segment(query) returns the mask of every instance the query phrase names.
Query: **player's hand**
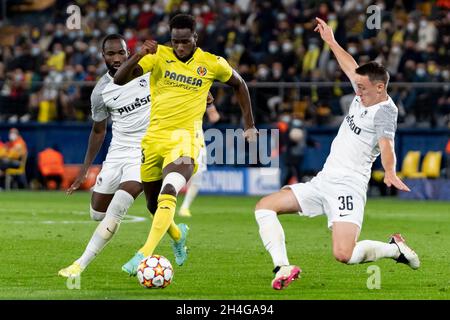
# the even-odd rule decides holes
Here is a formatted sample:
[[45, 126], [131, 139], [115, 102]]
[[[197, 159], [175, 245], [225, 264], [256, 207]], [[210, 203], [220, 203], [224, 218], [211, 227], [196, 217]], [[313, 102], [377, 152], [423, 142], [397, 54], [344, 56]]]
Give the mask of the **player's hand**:
[[209, 90], [207, 98], [207, 105], [212, 104], [214, 101], [215, 100], [213, 96]]
[[157, 50], [158, 43], [154, 40], [146, 40], [142, 46], [139, 52], [139, 55], [142, 57], [148, 54], [155, 54]]
[[319, 32], [322, 39], [328, 44], [334, 43], [335, 41], [334, 35], [331, 27], [327, 25], [325, 21], [317, 17], [316, 16], [317, 25], [314, 30], [315, 32]]
[[80, 187], [87, 177], [87, 170], [82, 170], [70, 187], [66, 190], [66, 194], [69, 195], [70, 195]]
[[258, 131], [255, 127], [253, 127], [246, 129], [244, 132], [244, 138], [249, 142], [255, 142], [257, 141]]
[[396, 172], [390, 173], [392, 172], [385, 172], [384, 183], [389, 187], [393, 186], [402, 191], [410, 192], [411, 191], [407, 185], [394, 173]]

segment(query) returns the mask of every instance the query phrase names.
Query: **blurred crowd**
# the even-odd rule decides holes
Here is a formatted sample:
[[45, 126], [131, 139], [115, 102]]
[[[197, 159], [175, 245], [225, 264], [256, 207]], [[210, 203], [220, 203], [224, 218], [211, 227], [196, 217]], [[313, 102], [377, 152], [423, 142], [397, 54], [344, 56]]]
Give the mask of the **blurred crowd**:
[[[90, 112], [89, 96], [96, 80], [106, 72], [101, 53], [101, 40], [108, 33], [123, 33], [131, 53], [138, 51], [145, 39], [154, 39], [163, 44], [170, 40], [168, 21], [176, 13], [192, 13], [197, 20], [198, 43], [203, 49], [225, 57], [249, 84], [256, 120], [260, 123], [270, 123], [288, 117], [301, 120], [305, 125], [336, 125], [346, 111], [352, 96], [352, 89], [329, 49], [314, 31], [314, 17], [321, 17], [332, 26], [337, 40], [360, 64], [374, 59], [386, 65], [391, 75], [390, 94], [399, 108], [399, 126], [450, 127], [449, 67], [450, 33], [450, 1], [412, 1], [388, 0], [382, 1], [352, 0], [319, 1], [297, 0], [266, 1], [246, 0], [193, 1], [161, 0], [154, 1], [134, 0], [79, 0], [75, 1], [55, 1], [55, 6], [42, 12], [25, 15], [15, 14], [2, 21], [1, 29], [15, 24], [13, 40], [7, 44], [0, 33], [0, 121], [11, 122], [37, 121], [41, 122], [71, 120], [88, 121]], [[222, 122], [239, 123], [239, 107], [231, 91], [219, 87], [213, 90]], [[70, 30], [66, 27], [67, 7], [72, 3], [81, 7], [81, 30]], [[374, 12], [367, 13], [367, 8], [375, 3], [380, 12], [380, 29], [368, 29], [366, 22]], [[302, 86], [257, 88], [263, 82], [286, 83], [307, 82]], [[434, 86], [395, 86], [394, 82], [439, 83]]]

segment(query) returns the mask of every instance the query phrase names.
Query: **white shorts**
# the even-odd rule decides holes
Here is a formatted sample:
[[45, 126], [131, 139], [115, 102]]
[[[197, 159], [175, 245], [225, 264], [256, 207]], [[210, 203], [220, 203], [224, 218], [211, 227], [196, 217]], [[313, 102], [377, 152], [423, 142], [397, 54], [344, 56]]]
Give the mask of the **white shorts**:
[[141, 161], [141, 149], [134, 147], [114, 146], [110, 146], [105, 160], [102, 165], [102, 168], [96, 179], [96, 183], [92, 191], [105, 194], [114, 194], [118, 189], [120, 184], [127, 181], [136, 181], [141, 183], [140, 171]]
[[200, 150], [198, 158], [197, 157], [198, 168], [196, 173], [199, 173], [207, 171], [207, 153], [206, 146], [203, 146]]
[[358, 225], [361, 230], [366, 200], [366, 193], [359, 191], [355, 188], [347, 184], [342, 183], [341, 181], [331, 180], [319, 175], [315, 177], [309, 182], [289, 185], [282, 188], [290, 188], [293, 192], [302, 210], [299, 214], [304, 216], [313, 217], [325, 214], [328, 219], [328, 228], [331, 228], [334, 222], [349, 222]]

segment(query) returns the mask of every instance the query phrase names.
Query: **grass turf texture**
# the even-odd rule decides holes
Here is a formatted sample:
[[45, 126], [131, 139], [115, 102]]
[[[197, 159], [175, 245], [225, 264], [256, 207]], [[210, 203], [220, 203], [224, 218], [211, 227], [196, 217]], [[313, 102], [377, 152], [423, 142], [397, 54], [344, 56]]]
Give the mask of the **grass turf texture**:
[[[334, 261], [331, 250], [331, 235], [326, 226], [326, 220], [323, 216], [312, 219], [292, 215], [279, 217], [285, 231], [290, 262], [303, 268], [302, 278], [289, 286], [286, 290], [276, 291], [271, 288], [272, 263], [260, 240], [253, 212], [257, 198], [245, 197], [223, 197], [199, 196], [192, 206], [193, 218], [176, 218], [176, 222], [186, 222], [190, 228], [188, 243], [190, 253], [186, 264], [180, 267], [175, 264], [168, 236], [164, 237], [155, 253], [164, 255], [173, 263], [175, 275], [172, 284], [165, 289], [151, 290], [140, 287], [136, 278], [131, 278], [121, 271], [121, 267], [145, 241], [151, 221], [146, 212], [143, 196], [139, 198], [129, 211], [129, 215], [147, 218], [140, 222], [123, 222], [115, 238], [83, 273], [79, 290], [67, 288], [65, 279], [57, 276], [58, 270], [69, 265], [82, 253], [97, 224], [90, 220], [88, 210], [90, 194], [81, 192], [68, 196], [61, 192], [2, 192], [0, 196], [0, 234], [2, 262], [0, 266], [0, 299], [237, 299], [272, 299], [450, 299], [449, 247], [450, 243], [450, 204], [441, 202], [400, 201], [396, 199], [368, 199], [361, 239], [386, 241], [391, 232], [402, 232], [408, 243], [420, 255], [422, 266], [416, 271], [389, 259], [361, 265], [348, 266]], [[372, 265], [379, 266], [381, 273], [381, 290], [369, 290], [366, 285], [368, 277], [367, 268]]]

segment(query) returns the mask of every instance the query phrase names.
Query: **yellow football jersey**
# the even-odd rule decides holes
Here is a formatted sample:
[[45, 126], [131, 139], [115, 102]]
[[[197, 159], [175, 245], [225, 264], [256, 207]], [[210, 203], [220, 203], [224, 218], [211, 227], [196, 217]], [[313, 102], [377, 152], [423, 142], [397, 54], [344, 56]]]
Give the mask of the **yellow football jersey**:
[[215, 79], [224, 83], [229, 80], [232, 74], [232, 69], [224, 58], [209, 53], [197, 48], [190, 60], [183, 62], [177, 58], [170, 46], [158, 45], [157, 53], [143, 56], [139, 63], [144, 73], [151, 72], [150, 83], [151, 100], [152, 104], [150, 123], [147, 133], [154, 137], [167, 137], [173, 130], [182, 129], [189, 131], [193, 136], [201, 127], [202, 119], [205, 111], [208, 92]]

